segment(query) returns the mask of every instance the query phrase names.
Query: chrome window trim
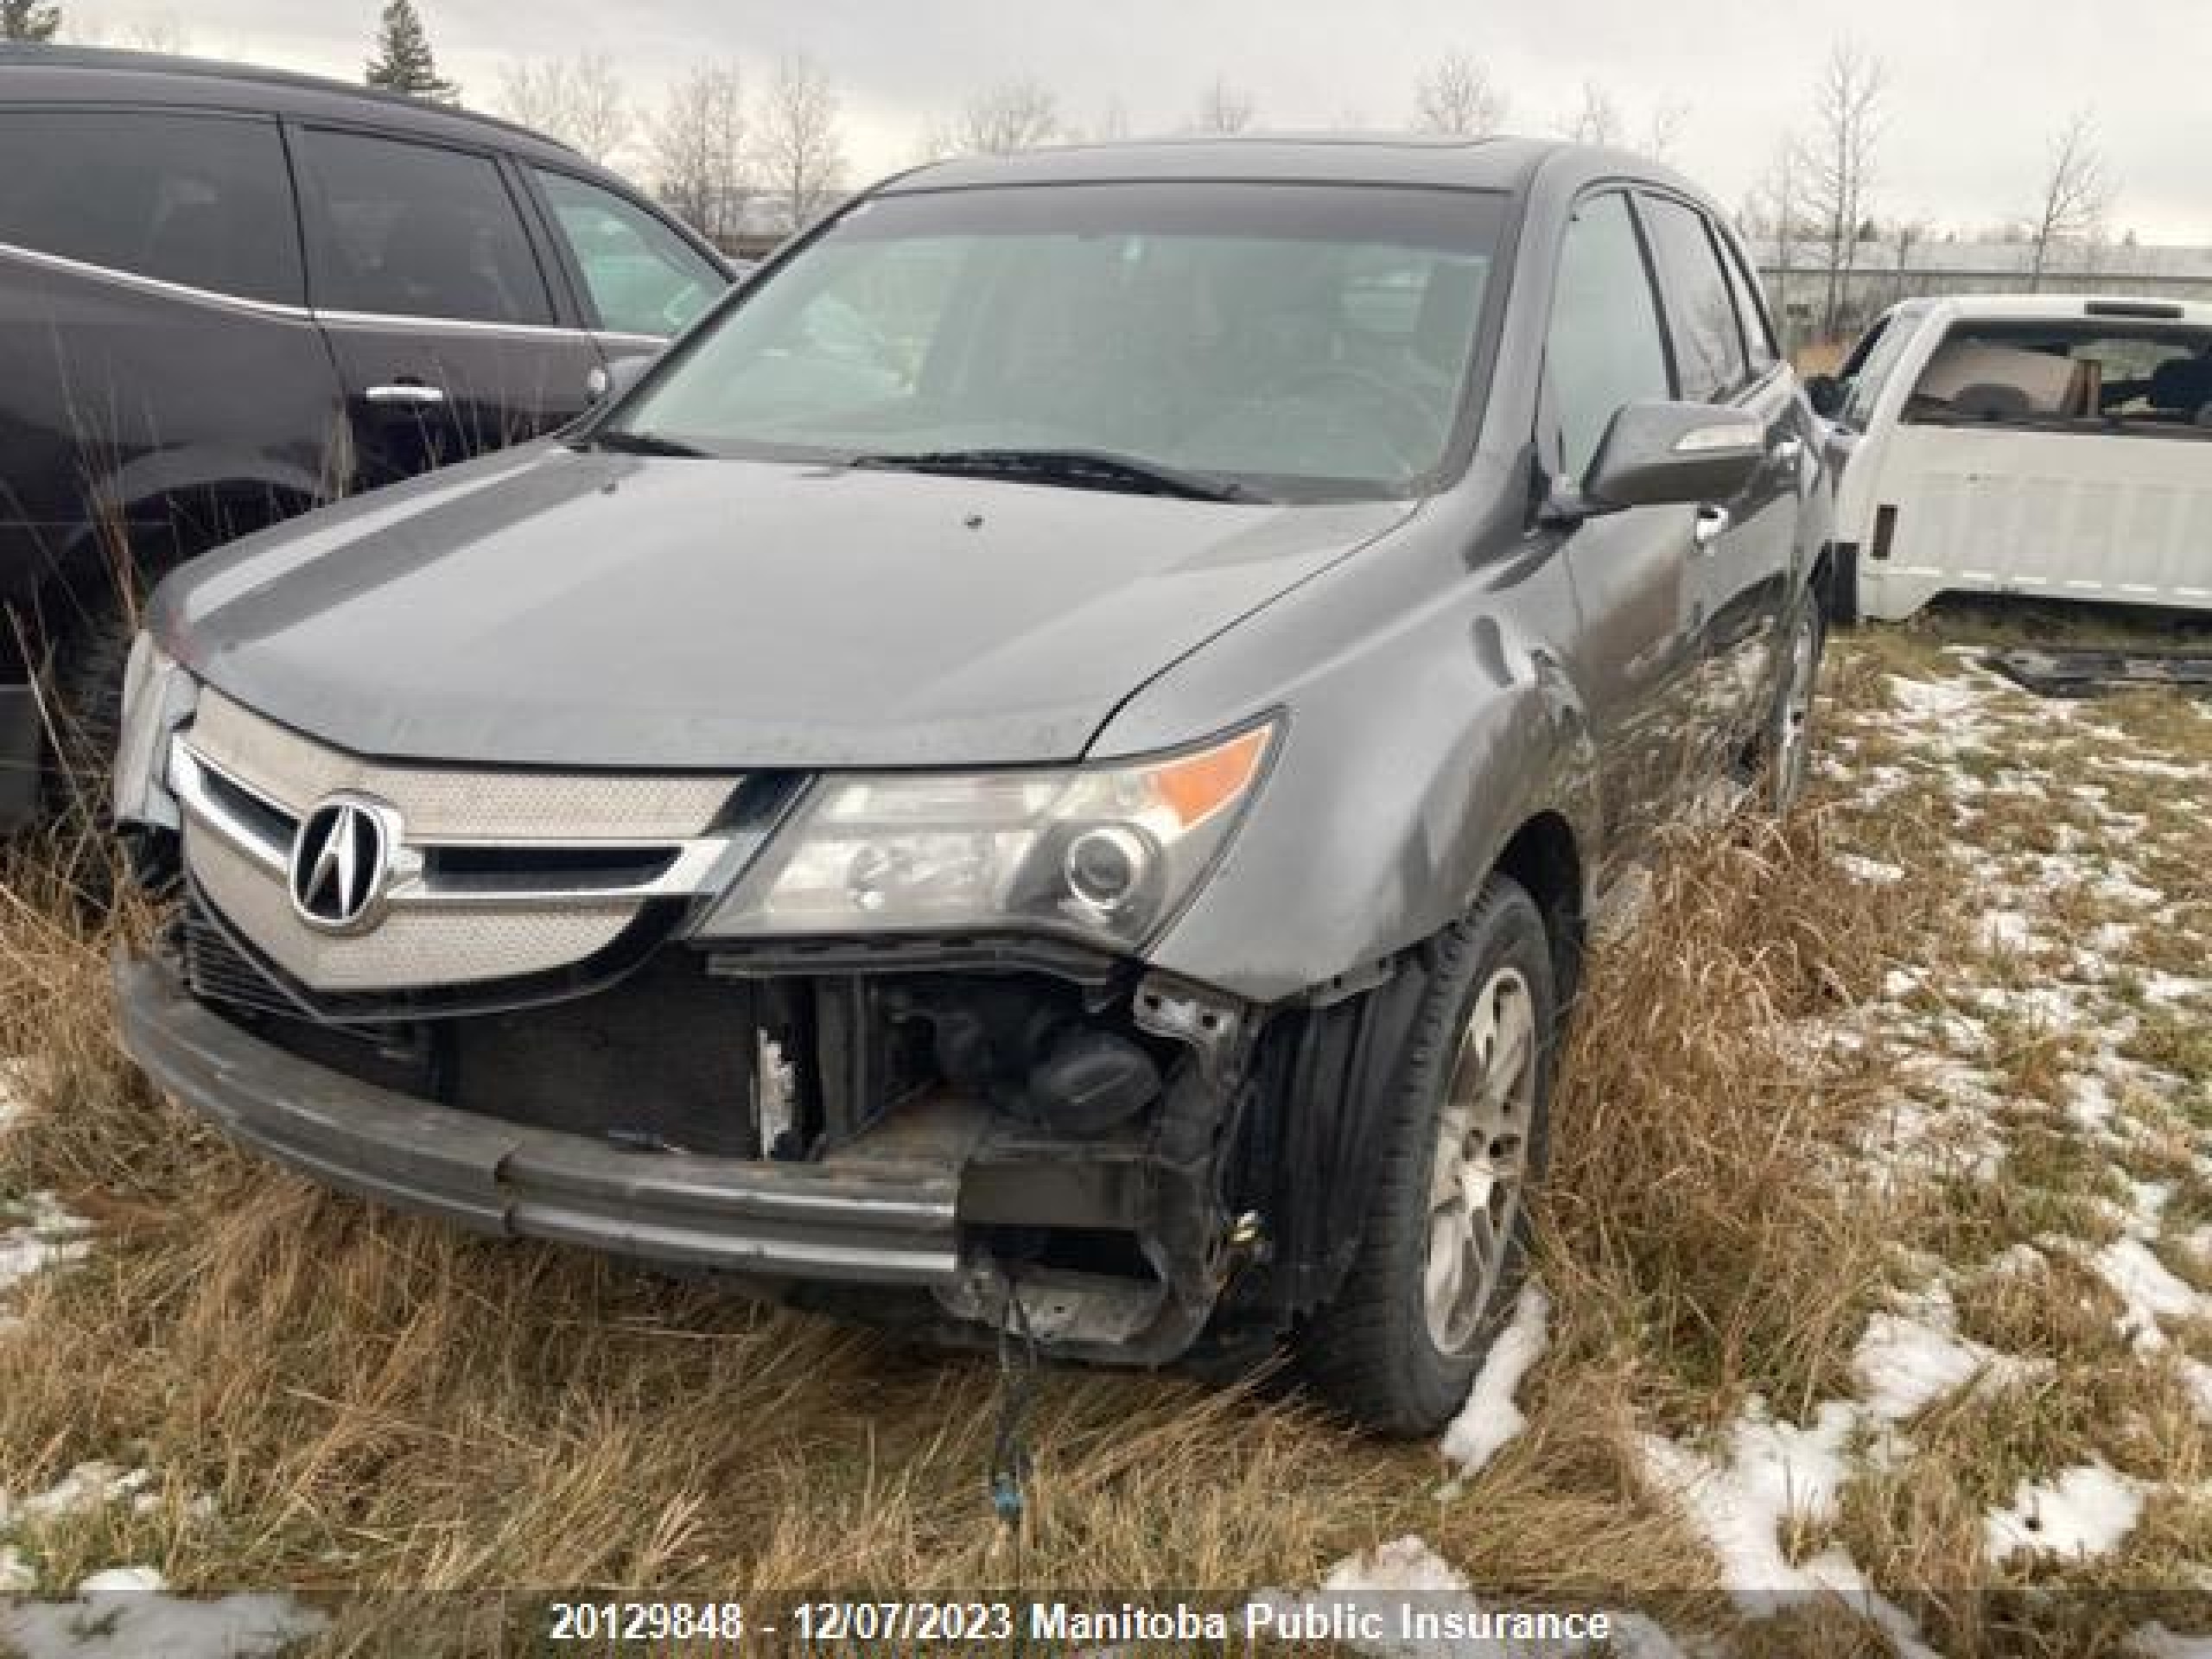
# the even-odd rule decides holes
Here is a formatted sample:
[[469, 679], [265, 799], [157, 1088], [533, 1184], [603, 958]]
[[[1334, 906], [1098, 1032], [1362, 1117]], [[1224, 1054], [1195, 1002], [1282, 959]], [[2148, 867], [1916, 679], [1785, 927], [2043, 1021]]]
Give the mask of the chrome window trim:
[[190, 302], [238, 311], [274, 320], [313, 323], [315, 314], [305, 306], [267, 301], [201, 288], [0, 240], [0, 256], [17, 258], [66, 274], [82, 276]]

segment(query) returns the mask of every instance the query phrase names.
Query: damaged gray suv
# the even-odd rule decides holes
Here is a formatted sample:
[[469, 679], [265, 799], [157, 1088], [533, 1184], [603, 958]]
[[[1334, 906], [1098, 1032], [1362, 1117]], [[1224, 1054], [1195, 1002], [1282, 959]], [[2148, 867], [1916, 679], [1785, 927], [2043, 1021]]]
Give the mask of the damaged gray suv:
[[128, 1046], [158, 1085], [244, 1143], [334, 1186], [493, 1233], [566, 1242], [744, 1280], [796, 1303], [961, 1339], [1019, 1326], [1051, 1354], [1144, 1365], [1290, 1344], [1320, 1394], [1385, 1433], [1433, 1430], [1462, 1400], [1519, 1274], [1557, 1040], [1593, 904], [1646, 836], [1737, 772], [1786, 801], [1802, 779], [1827, 581], [1828, 499], [1808, 407], [1777, 349], [1742, 248], [1701, 194], [1647, 162], [1571, 145], [1339, 139], [1109, 146], [928, 167], [869, 192], [792, 248], [577, 428], [301, 518], [187, 567], [162, 587], [130, 664], [116, 806], [145, 880], [180, 901], [156, 947], [117, 969]]

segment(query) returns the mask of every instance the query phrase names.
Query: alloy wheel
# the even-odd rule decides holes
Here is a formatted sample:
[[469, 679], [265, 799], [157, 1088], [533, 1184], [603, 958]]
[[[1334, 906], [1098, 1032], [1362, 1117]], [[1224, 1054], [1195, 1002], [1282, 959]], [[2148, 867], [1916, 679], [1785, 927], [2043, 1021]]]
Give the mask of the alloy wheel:
[[1507, 966], [1492, 975], [1478, 993], [1463, 1031], [1439, 1122], [1431, 1174], [1428, 1236], [1423, 1273], [1423, 1306], [1428, 1334], [1440, 1352], [1455, 1356], [1473, 1347], [1505, 1265], [1522, 1205], [1538, 1071], [1538, 1034], [1530, 988], [1519, 970]]

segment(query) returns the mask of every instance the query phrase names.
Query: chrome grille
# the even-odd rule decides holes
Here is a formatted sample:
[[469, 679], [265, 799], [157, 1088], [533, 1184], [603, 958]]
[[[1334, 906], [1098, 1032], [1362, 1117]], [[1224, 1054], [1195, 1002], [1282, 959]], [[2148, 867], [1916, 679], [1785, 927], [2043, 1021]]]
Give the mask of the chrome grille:
[[396, 908], [371, 931], [353, 936], [335, 936], [312, 930], [296, 916], [283, 874], [272, 873], [216, 836], [188, 834], [187, 861], [194, 879], [217, 911], [276, 965], [315, 990], [338, 994], [468, 984], [546, 972], [581, 962], [611, 945], [643, 908], [637, 901], [518, 910], [472, 909], [456, 905], [416, 909]]
[[352, 791], [378, 797], [400, 810], [412, 839], [430, 842], [580, 841], [671, 842], [707, 835], [741, 780], [729, 776], [539, 772], [396, 766], [367, 761], [322, 746], [264, 719], [209, 689], [200, 697], [188, 741], [194, 752], [222, 772], [298, 814], [332, 792]]
[[[543, 975], [583, 963], [613, 945], [654, 901], [717, 891], [760, 844], [761, 830], [717, 828], [742, 779], [731, 777], [480, 772], [375, 764], [318, 745], [210, 692], [170, 756], [170, 780], [185, 813], [185, 866], [210, 906], [266, 960], [310, 991], [336, 995], [428, 990]], [[314, 925], [295, 907], [289, 880], [294, 836], [319, 803], [340, 791], [383, 802], [397, 814], [398, 836], [376, 919], [348, 932]]]

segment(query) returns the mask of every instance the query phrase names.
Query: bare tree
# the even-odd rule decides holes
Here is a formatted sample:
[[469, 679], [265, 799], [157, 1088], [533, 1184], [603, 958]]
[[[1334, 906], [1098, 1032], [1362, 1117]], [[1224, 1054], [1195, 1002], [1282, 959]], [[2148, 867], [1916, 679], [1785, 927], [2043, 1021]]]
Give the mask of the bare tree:
[[1785, 351], [1792, 346], [1791, 288], [1799, 247], [1805, 238], [1805, 182], [1809, 166], [1802, 139], [1791, 132], [1780, 140], [1768, 168], [1746, 203], [1746, 232], [1770, 238], [1774, 251], [1774, 291]]
[[726, 237], [737, 227], [747, 186], [747, 132], [740, 72], [734, 63], [698, 65], [671, 89], [648, 130], [657, 191], [673, 210], [709, 238]]
[[924, 138], [923, 151], [929, 159], [960, 155], [1005, 155], [1037, 148], [1062, 139], [1068, 132], [1053, 92], [1033, 78], [1022, 77], [997, 83], [976, 93], [950, 120], [933, 124]]
[[1641, 147], [1645, 154], [1660, 161], [1670, 160], [1690, 114], [1689, 105], [1677, 100], [1664, 99], [1652, 108], [1647, 123], [1645, 136]]
[[38, 3], [36, 0], [0, 0], [0, 40], [13, 41], [47, 42], [52, 41], [63, 22], [59, 4]]
[[501, 67], [496, 108], [506, 117], [563, 141], [595, 162], [605, 163], [620, 148], [630, 132], [632, 117], [621, 83], [609, 54], [586, 51], [569, 59], [518, 60]]
[[821, 68], [804, 54], [793, 54], [781, 61], [763, 110], [760, 155], [766, 181], [784, 202], [792, 230], [802, 228], [830, 204], [841, 187], [846, 164], [842, 148], [839, 98]]
[[1462, 52], [1454, 51], [1441, 58], [1421, 79], [1416, 90], [1416, 126], [1426, 131], [1476, 138], [1490, 137], [1504, 126], [1508, 103], [1481, 61]]
[[1603, 145], [1617, 144], [1622, 132], [1622, 120], [1618, 106], [1608, 91], [1596, 80], [1586, 80], [1582, 86], [1582, 102], [1579, 109], [1560, 124], [1562, 135], [1576, 142]]
[[1847, 38], [1833, 46], [1816, 86], [1814, 104], [1815, 130], [1808, 160], [1807, 206], [1823, 245], [1826, 274], [1822, 329], [1832, 339], [1840, 328], [1850, 275], [1856, 268], [1860, 229], [1868, 219], [1876, 157], [1883, 122], [1887, 71], [1881, 61]]
[[1218, 75], [1201, 94], [1194, 123], [1197, 130], [1206, 133], [1233, 134], [1243, 132], [1251, 126], [1256, 113], [1255, 103], [1249, 92], [1230, 84], [1225, 78]]
[[1895, 251], [1893, 299], [1901, 302], [1906, 296], [1913, 251], [1927, 240], [1929, 227], [1925, 220], [1904, 218], [1892, 227], [1891, 240]]
[[2116, 193], [2097, 139], [2093, 115], [2078, 111], [2050, 141], [2041, 206], [2031, 228], [2031, 261], [2030, 291], [2039, 290], [2055, 247], [2072, 241], [2093, 245], [2101, 237]]
[[1128, 139], [1131, 135], [1131, 123], [1126, 104], [1118, 95], [1108, 100], [1093, 130], [1092, 137], [1100, 142], [1117, 142]]

